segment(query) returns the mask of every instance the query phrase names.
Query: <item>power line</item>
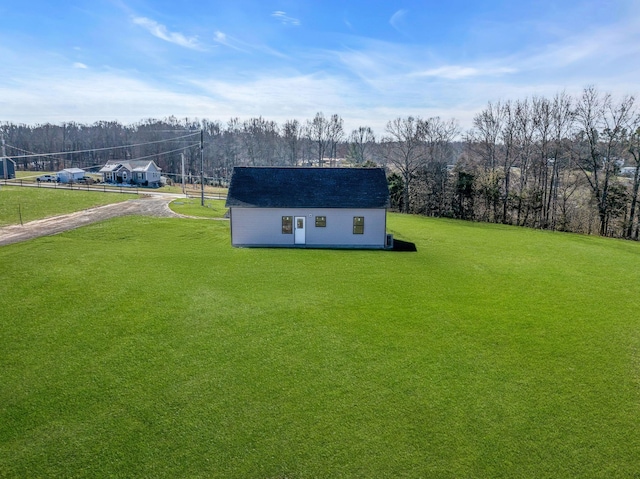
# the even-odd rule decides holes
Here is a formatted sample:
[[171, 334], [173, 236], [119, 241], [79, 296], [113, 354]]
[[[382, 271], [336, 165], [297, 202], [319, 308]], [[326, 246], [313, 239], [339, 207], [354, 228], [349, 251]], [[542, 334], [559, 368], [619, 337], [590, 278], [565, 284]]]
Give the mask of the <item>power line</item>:
[[134, 161], [141, 160], [158, 156], [160, 156], [177, 152], [190, 148], [194, 146], [196, 146], [200, 143], [192, 143], [190, 145], [173, 150], [164, 152], [157, 153], [149, 155], [142, 157], [133, 158], [133, 159], [122, 160], [123, 162], [130, 161]]
[[[174, 150], [164, 151], [145, 156], [127, 159], [117, 160], [115, 161], [123, 161], [121, 162], [130, 161], [136, 161], [165, 155], [185, 150], [195, 146], [199, 146], [199, 143], [192, 143], [188, 145]], [[44, 154], [39, 155], [34, 155], [15, 157], [9, 157], [12, 158], [23, 158], [31, 156], [41, 156], [48, 157], [51, 155]], [[104, 166], [101, 164], [82, 168], [86, 170], [91, 169], [97, 167]], [[61, 158], [51, 156], [52, 159], [61, 160]], [[29, 151], [15, 147], [11, 147], [23, 151]]]
[[53, 154], [38, 154], [32, 151], [23, 149], [21, 148], [10, 145], [5, 145], [7, 146], [15, 150], [16, 150], [30, 154], [30, 156], [14, 156], [9, 158], [23, 158], [33, 156], [38, 156], [49, 157], [56, 160], [61, 161], [63, 161], [63, 159], [58, 157], [53, 156]]
[[[178, 140], [198, 135], [200, 135], [200, 132], [196, 132], [185, 135], [169, 139], [159, 140], [137, 144], [112, 147], [98, 148], [82, 150], [47, 153], [41, 153], [39, 154], [35, 153], [26, 155], [12, 156], [10, 158], [14, 159], [38, 157], [42, 156], [65, 155], [71, 154], [104, 151], [128, 148], [131, 148], [172, 141]], [[10, 145], [6, 145], [14, 149], [21, 150], [21, 149]], [[196, 144], [188, 146], [190, 147]], [[187, 147], [180, 149], [186, 149]]]

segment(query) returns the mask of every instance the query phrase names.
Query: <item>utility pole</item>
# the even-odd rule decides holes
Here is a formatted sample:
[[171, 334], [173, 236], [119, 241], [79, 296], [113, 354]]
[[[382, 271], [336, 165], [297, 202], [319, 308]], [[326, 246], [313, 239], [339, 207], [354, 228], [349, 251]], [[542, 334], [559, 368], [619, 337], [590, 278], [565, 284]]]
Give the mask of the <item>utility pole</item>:
[[5, 144], [4, 131], [2, 131], [1, 134], [2, 152], [3, 174], [3, 179], [7, 180], [8, 178], [8, 166], [7, 162]]
[[185, 193], [185, 157], [184, 153], [181, 153], [181, 176], [182, 190], [183, 196]]
[[200, 134], [200, 148], [201, 170], [201, 206], [205, 207], [204, 206], [204, 170], [203, 153], [204, 143], [203, 139], [204, 137], [203, 132], [204, 134], [203, 129], [201, 129]]
[[[62, 144], [63, 148], [63, 151], [67, 151], [66, 146], [66, 123], [63, 123], [63, 140]], [[66, 167], [66, 159], [67, 155], [63, 155], [63, 160], [62, 158], [63, 164], [63, 169], [67, 168]]]

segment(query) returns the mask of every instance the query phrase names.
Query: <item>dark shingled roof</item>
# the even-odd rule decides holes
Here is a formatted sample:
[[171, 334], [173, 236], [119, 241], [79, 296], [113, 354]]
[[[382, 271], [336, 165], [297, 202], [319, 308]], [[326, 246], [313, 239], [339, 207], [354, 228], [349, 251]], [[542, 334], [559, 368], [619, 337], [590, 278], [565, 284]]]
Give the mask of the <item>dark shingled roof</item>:
[[297, 207], [312, 208], [386, 208], [390, 199], [385, 172], [380, 168], [314, 168], [292, 167], [235, 167], [233, 172], [226, 203], [227, 207], [293, 208]]

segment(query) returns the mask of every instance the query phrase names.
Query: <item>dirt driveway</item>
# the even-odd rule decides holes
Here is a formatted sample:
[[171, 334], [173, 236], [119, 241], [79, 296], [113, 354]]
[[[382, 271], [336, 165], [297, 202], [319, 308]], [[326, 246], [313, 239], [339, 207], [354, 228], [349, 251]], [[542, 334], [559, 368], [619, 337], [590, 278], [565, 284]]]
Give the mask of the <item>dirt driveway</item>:
[[88, 209], [73, 213], [43, 219], [30, 222], [23, 225], [13, 225], [0, 228], [0, 246], [18, 242], [42, 236], [53, 235], [65, 231], [81, 227], [96, 222], [119, 216], [130, 215], [140, 215], [162, 217], [184, 217], [174, 212], [167, 206], [173, 198], [161, 197], [147, 197]]

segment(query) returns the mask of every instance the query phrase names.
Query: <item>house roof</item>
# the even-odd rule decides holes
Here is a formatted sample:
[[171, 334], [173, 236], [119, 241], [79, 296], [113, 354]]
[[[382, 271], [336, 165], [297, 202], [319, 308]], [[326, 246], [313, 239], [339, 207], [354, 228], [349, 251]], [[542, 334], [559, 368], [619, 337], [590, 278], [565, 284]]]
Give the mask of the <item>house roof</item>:
[[120, 166], [122, 165], [118, 164], [106, 164], [106, 165], [102, 167], [99, 171], [100, 172], [111, 172], [113, 171]]
[[385, 172], [380, 168], [314, 168], [292, 167], [235, 167], [228, 192], [226, 206], [282, 208], [302, 207], [311, 208], [386, 208], [390, 199]]
[[80, 173], [85, 173], [84, 170], [83, 170], [79, 168], [66, 168], [60, 171], [62, 172], [71, 173], [71, 174]]
[[126, 168], [129, 171], [147, 171], [153, 167], [158, 171], [162, 170], [157, 166], [153, 160], [108, 160], [106, 164], [98, 172], [107, 172], [118, 171], [122, 167]]

